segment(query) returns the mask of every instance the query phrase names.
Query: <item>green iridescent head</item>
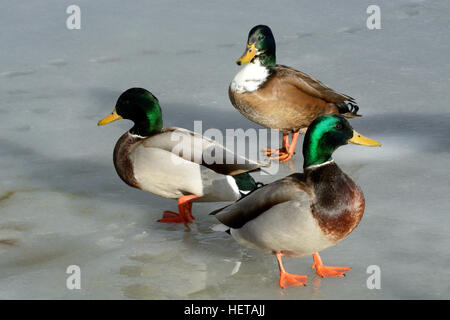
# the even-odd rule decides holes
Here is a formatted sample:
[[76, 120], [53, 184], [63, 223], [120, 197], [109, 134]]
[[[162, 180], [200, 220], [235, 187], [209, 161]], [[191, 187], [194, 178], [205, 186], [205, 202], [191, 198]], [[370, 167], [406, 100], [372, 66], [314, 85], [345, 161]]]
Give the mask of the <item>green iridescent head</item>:
[[134, 126], [130, 129], [130, 133], [142, 136], [149, 136], [161, 132], [163, 126], [162, 117], [162, 112], [157, 98], [152, 93], [145, 89], [141, 88], [131, 88], [122, 93], [118, 99], [116, 106], [112, 113], [97, 123], [99, 125], [103, 125], [121, 119], [128, 119], [134, 122]]
[[315, 165], [318, 165], [332, 159], [332, 153], [339, 147], [349, 143], [370, 146], [381, 146], [381, 144], [374, 140], [365, 137], [355, 131], [344, 117], [336, 114], [328, 114], [316, 118], [310, 125], [306, 133], [303, 146], [304, 168]]
[[249, 33], [246, 50], [242, 56], [236, 62], [239, 66], [253, 61], [257, 58], [263, 66], [275, 66], [276, 60], [276, 54], [275, 56], [276, 49], [275, 40], [272, 33], [271, 29], [267, 26], [263, 25], [259, 25], [252, 28]]

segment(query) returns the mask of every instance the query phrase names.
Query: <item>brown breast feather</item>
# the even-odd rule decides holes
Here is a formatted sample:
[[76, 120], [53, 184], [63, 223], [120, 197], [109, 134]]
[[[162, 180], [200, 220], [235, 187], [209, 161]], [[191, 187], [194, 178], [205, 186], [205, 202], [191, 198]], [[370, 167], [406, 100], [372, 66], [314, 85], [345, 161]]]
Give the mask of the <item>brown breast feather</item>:
[[312, 121], [320, 115], [332, 113], [339, 113], [338, 108], [333, 104], [349, 100], [353, 101], [352, 97], [338, 93], [322, 84], [322, 83], [306, 74], [291, 68], [282, 65], [278, 65], [271, 69], [271, 74], [261, 87], [257, 90], [253, 92], [239, 93], [232, 92], [229, 87], [229, 97], [232, 104], [243, 114], [251, 120], [265, 127], [279, 130], [283, 132], [289, 132], [307, 128]]
[[141, 187], [134, 175], [133, 166], [129, 155], [136, 146], [143, 138], [133, 136], [127, 132], [121, 136], [121, 138], [117, 142], [113, 154], [113, 160], [116, 171], [119, 176], [124, 182], [133, 187], [140, 189]]
[[313, 171], [305, 170], [307, 184], [312, 188], [315, 196], [315, 200], [311, 206], [313, 217], [317, 220], [322, 231], [336, 241], [341, 240], [354, 230], [362, 218], [365, 206], [365, 201], [363, 193], [353, 180], [340, 170], [337, 165], [335, 163], [314, 169]]

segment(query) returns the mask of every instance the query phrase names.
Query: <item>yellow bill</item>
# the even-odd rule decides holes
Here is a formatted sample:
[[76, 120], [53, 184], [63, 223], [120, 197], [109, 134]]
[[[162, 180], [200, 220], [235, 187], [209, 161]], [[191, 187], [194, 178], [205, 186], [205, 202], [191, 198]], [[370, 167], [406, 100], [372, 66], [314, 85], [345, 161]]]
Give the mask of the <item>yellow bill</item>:
[[257, 48], [256, 50], [255, 45], [254, 43], [250, 45], [247, 45], [247, 48], [243, 55], [235, 62], [239, 65], [243, 65], [249, 63], [255, 56], [257, 52]]
[[348, 143], [362, 145], [372, 147], [382, 146], [381, 145], [380, 143], [376, 141], [363, 136], [354, 130], [353, 131], [353, 136], [348, 142]]
[[121, 116], [117, 114], [116, 109], [114, 109], [113, 112], [98, 122], [98, 126], [106, 125], [106, 124], [119, 120], [123, 118]]

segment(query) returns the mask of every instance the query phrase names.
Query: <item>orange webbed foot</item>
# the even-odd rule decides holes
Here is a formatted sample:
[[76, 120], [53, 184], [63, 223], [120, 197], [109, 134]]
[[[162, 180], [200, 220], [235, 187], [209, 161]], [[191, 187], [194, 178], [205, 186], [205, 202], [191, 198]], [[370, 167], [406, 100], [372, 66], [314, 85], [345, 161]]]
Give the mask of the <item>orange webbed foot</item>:
[[345, 272], [351, 270], [351, 268], [350, 267], [328, 266], [323, 265], [323, 264], [320, 257], [318, 253], [314, 253], [313, 256], [314, 262], [312, 266], [313, 270], [315, 267], [316, 271], [316, 274], [320, 276], [321, 277], [341, 277], [345, 276]]
[[177, 224], [182, 223], [186, 224], [191, 222], [190, 219], [186, 219], [185, 217], [178, 213], [171, 211], [164, 211], [163, 217], [162, 218], [158, 220], [158, 222], [165, 223], [175, 223]]
[[347, 267], [324, 266], [323, 266], [323, 265], [319, 267], [316, 267], [316, 273], [321, 277], [341, 277], [345, 276], [345, 272], [351, 270], [351, 268]]
[[280, 287], [284, 289], [293, 286], [305, 286], [307, 281], [307, 276], [304, 275], [292, 274], [286, 272], [283, 266], [282, 259], [282, 253], [278, 252], [275, 255], [277, 259], [280, 272], [280, 276], [279, 283]]
[[295, 153], [295, 148], [297, 141], [299, 133], [300, 132], [297, 132], [293, 133], [291, 144], [290, 142], [289, 144], [289, 138], [288, 134], [284, 134], [283, 137], [283, 145], [281, 149], [266, 149], [266, 155], [269, 156], [269, 160], [279, 160], [280, 164], [288, 161], [292, 158]]
[[280, 273], [280, 278], [279, 283], [280, 287], [284, 289], [293, 286], [306, 286], [307, 278], [308, 277], [304, 275], [292, 274], [285, 272]]
[[280, 149], [273, 149], [267, 148], [262, 150], [266, 153], [266, 156], [271, 156], [273, 154], [278, 154]]
[[263, 150], [266, 152], [266, 156], [270, 157], [273, 156], [279, 156], [268, 160], [274, 160], [283, 155], [288, 153], [289, 147], [289, 138], [288, 134], [283, 134], [283, 143], [281, 148], [279, 149], [272, 149], [268, 148]]
[[279, 160], [280, 164], [281, 163], [288, 161], [293, 157], [294, 153], [284, 152], [286, 151], [280, 151], [278, 156], [273, 157], [269, 157], [269, 160]]
[[192, 214], [192, 201], [193, 201], [201, 197], [193, 195], [186, 195], [188, 196], [183, 196], [178, 199], [178, 205], [179, 213], [171, 211], [165, 211], [162, 218], [157, 222], [168, 223], [183, 223], [186, 225], [190, 223], [194, 220], [194, 216]]

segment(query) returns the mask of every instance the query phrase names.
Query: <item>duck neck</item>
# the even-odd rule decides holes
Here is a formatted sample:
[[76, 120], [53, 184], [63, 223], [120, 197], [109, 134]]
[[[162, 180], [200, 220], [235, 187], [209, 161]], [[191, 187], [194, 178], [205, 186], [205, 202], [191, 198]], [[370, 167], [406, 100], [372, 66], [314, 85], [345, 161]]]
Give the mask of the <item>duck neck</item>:
[[145, 112], [145, 115], [134, 121], [134, 125], [129, 131], [131, 134], [140, 136], [145, 137], [153, 135], [157, 133], [161, 132], [163, 127], [162, 114], [160, 107], [156, 104], [154, 107]]
[[131, 134], [136, 135], [143, 137], [151, 136], [155, 134], [160, 132], [162, 128], [158, 130], [154, 128], [146, 121], [142, 121], [142, 122], [135, 123], [135, 124], [129, 131]]
[[306, 136], [303, 147], [304, 163], [303, 168], [305, 169], [311, 167], [320, 165], [332, 161], [332, 153], [337, 149], [333, 146], [321, 143], [321, 140], [313, 136]]
[[314, 185], [322, 184], [323, 183], [328, 184], [331, 177], [342, 172], [335, 162], [334, 160], [330, 160], [317, 165], [313, 165], [308, 167], [303, 170], [307, 178], [314, 180]]
[[332, 215], [339, 214], [341, 208], [337, 205], [342, 202], [347, 203], [354, 193], [353, 189], [356, 187], [353, 181], [338, 167], [334, 160], [317, 165], [311, 166], [305, 169], [304, 172], [308, 186], [311, 188], [315, 196], [314, 205], [316, 209], [320, 208], [320, 212], [324, 215]]
[[276, 63], [276, 59], [275, 52], [267, 51], [262, 53], [261, 53], [257, 58], [262, 66], [267, 67], [274, 67]]

